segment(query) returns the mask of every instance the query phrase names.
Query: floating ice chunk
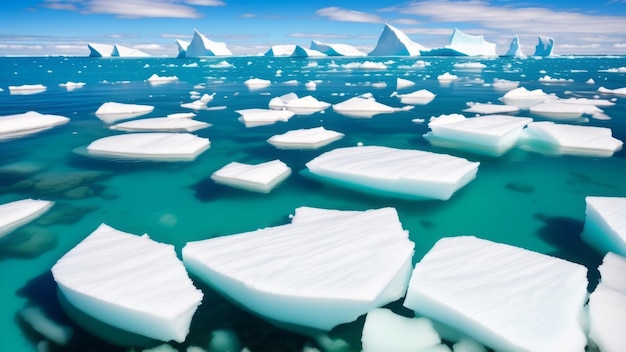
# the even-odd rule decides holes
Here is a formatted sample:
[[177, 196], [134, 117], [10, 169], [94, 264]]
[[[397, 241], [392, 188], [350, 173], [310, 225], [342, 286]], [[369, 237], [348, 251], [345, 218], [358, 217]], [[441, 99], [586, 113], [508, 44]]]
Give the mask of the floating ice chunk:
[[598, 269], [601, 276], [601, 283], [607, 288], [621, 293], [626, 295], [626, 278], [623, 274], [626, 270], [626, 257], [610, 252], [604, 256], [602, 265], [600, 265]]
[[52, 201], [29, 199], [20, 200], [11, 202], [0, 205], [0, 238], [19, 227], [32, 221], [48, 211], [54, 204]]
[[441, 340], [438, 334], [434, 329], [431, 321], [426, 318], [410, 318], [398, 315], [385, 308], [377, 308], [367, 313], [362, 332], [362, 340], [363, 352], [418, 352], [423, 350], [440, 344]]
[[384, 113], [391, 113], [404, 110], [403, 108], [396, 108], [377, 102], [370, 94], [366, 94], [357, 96], [336, 104], [333, 104], [333, 110], [341, 114], [354, 117], [372, 117], [377, 114]]
[[625, 67], [621, 67], [611, 68], [604, 70], [598, 70], [598, 72], [618, 73], [626, 73], [626, 65]]
[[516, 144], [521, 133], [524, 128], [528, 123], [532, 122], [532, 118], [521, 117], [517, 117], [506, 115], [489, 115], [470, 118], [439, 118], [428, 123], [432, 131], [423, 136], [431, 143], [458, 149], [469, 149], [484, 154], [495, 156], [499, 156], [505, 153]]
[[9, 86], [8, 88], [11, 95], [30, 95], [40, 93], [46, 91], [47, 87], [41, 84], [34, 84], [32, 85]]
[[623, 221], [626, 217], [626, 198], [622, 197], [595, 197], [589, 196], [585, 198], [586, 204], [586, 216], [584, 228], [581, 236], [582, 240], [601, 253], [613, 252], [622, 256], [626, 256], [626, 226]]
[[59, 84], [60, 87], [65, 87], [67, 91], [71, 91], [77, 89], [77, 88], [81, 88], [86, 84], [83, 82], [75, 82], [67, 81], [69, 82]]
[[422, 90], [415, 91], [411, 93], [403, 94], [398, 94], [397, 96], [403, 104], [420, 105], [425, 105], [433, 101], [436, 95], [428, 90], [424, 89], [420, 89]]
[[530, 112], [543, 117], [562, 120], [574, 120], [580, 118], [584, 114], [593, 115], [603, 115], [603, 111], [594, 105], [563, 103], [558, 100], [555, 100], [534, 105], [530, 107]]
[[505, 103], [505, 104], [515, 106], [519, 108], [528, 108], [534, 105], [542, 103], [546, 101], [557, 99], [556, 96], [545, 93], [542, 89], [537, 89], [530, 91], [523, 87], [520, 87], [509, 91], [502, 97], [498, 99]]
[[140, 116], [150, 113], [154, 110], [154, 106], [149, 105], [129, 104], [113, 102], [106, 102], [99, 107], [95, 113], [98, 118], [107, 123], [112, 123], [117, 121]]
[[498, 114], [511, 113], [515, 113], [519, 112], [519, 108], [514, 106], [506, 105], [489, 104], [477, 103], [467, 103], [469, 108], [462, 110], [465, 112], [481, 114]]
[[354, 69], [375, 70], [385, 70], [388, 68], [385, 64], [381, 62], [366, 61], [364, 62], [353, 62], [346, 64], [341, 65], [341, 67], [348, 69]]
[[486, 66], [486, 65], [482, 63], [478, 62], [465, 62], [463, 63], [457, 63], [453, 64], [453, 68], [461, 70], [481, 70], [487, 67]]
[[544, 76], [539, 78], [539, 82], [544, 83], [568, 83], [573, 82], [573, 79], [558, 78], [554, 78], [547, 75]]
[[597, 91], [600, 93], [609, 94], [622, 95], [626, 96], [626, 87], [614, 89], [610, 89], [603, 87], [599, 87]]
[[[202, 291], [196, 289], [178, 258], [173, 246], [152, 241], [147, 235], [137, 236], [117, 230], [102, 223], [98, 228], [63, 256], [52, 268], [52, 273], [62, 295], [72, 306], [96, 319], [120, 329], [143, 336], [162, 341], [174, 340], [182, 343], [188, 333], [191, 320], [203, 297]], [[97, 335], [98, 331], [90, 331]], [[80, 325], [82, 321], [75, 321]]]
[[160, 76], [157, 74], [152, 74], [147, 80], [150, 84], [154, 85], [158, 85], [177, 81], [180, 79], [176, 76]]
[[[182, 250], [183, 260], [190, 273], [253, 312], [272, 321], [328, 331], [338, 324], [350, 322], [371, 310], [396, 300], [404, 295], [408, 278], [410, 274], [414, 244], [409, 240], [407, 231], [403, 230], [396, 211], [392, 208], [363, 211], [342, 211], [331, 210], [320, 218], [298, 207], [291, 224], [266, 228], [250, 232], [187, 243]], [[325, 211], [320, 209], [311, 213], [319, 214]]]
[[287, 110], [283, 110], [263, 109], [251, 108], [253, 109], [247, 109], [237, 110], [235, 111], [241, 115], [239, 119], [242, 122], [248, 127], [252, 127], [257, 126], [273, 124], [279, 121], [285, 122], [295, 115], [295, 113], [291, 111]]
[[0, 140], [16, 138], [49, 129], [66, 123], [70, 121], [70, 119], [66, 117], [57, 115], [43, 114], [33, 111], [29, 111], [24, 113], [11, 115], [0, 116]]
[[268, 80], [257, 78], [252, 78], [247, 80], [243, 83], [250, 89], [260, 89], [265, 88], [272, 84], [270, 80]]
[[216, 171], [211, 175], [211, 179], [218, 183], [227, 185], [233, 187], [263, 193], [268, 193], [284, 180], [291, 174], [291, 170], [286, 164], [279, 160], [275, 160], [254, 165], [232, 162]]
[[[609, 157], [616, 151], [621, 149], [623, 142], [613, 137], [611, 129], [602, 127], [586, 126], [562, 124], [557, 124], [548, 121], [534, 122], [528, 124], [527, 128], [523, 130], [520, 139], [521, 145], [532, 150], [543, 151], [554, 154], [588, 155], [590, 156]], [[547, 146], [550, 150], [542, 150]]]
[[598, 99], [576, 98], [569, 98], [567, 99], [559, 99], [558, 101], [559, 103], [572, 104], [586, 105], [601, 106], [606, 107], [615, 105], [615, 103], [605, 99]]
[[296, 114], [301, 115], [306, 115], [310, 114], [327, 109], [332, 104], [324, 102], [318, 100], [312, 96], [309, 95], [304, 97], [290, 100], [285, 104], [285, 107]]
[[151, 131], [182, 132], [191, 132], [211, 126], [210, 124], [203, 122], [190, 119], [183, 115], [183, 117], [162, 117], [134, 120], [117, 124], [110, 127], [112, 129], [132, 132]]
[[451, 74], [448, 72], [443, 73], [445, 74], [440, 75], [437, 77], [438, 81], [443, 82], [448, 82], [453, 81], [458, 79], [458, 76]]
[[470, 35], [463, 32], [456, 28], [455, 28], [451, 37], [450, 42], [445, 48], [450, 49], [462, 55], [471, 56], [481, 56], [496, 57], [496, 43], [487, 42], [482, 35]]
[[203, 138], [187, 133], [170, 133], [160, 132], [158, 133], [135, 133], [105, 137], [92, 142], [87, 147], [88, 155], [125, 159], [138, 160], [173, 161], [192, 161], [200, 154], [210, 147], [210, 142], [208, 138]]
[[494, 78], [494, 81], [492, 85], [496, 90], [502, 90], [507, 91], [512, 90], [518, 88], [519, 84], [519, 81], [513, 81], [502, 79]]
[[267, 142], [279, 149], [316, 149], [331, 143], [342, 138], [344, 134], [335, 131], [327, 130], [323, 127], [316, 127], [318, 128], [302, 129], [289, 131], [283, 134], [271, 136], [267, 141]]
[[281, 96], [272, 98], [268, 104], [270, 109], [276, 109], [280, 110], [286, 108], [286, 104], [290, 101], [293, 100], [298, 99], [298, 95], [295, 93], [291, 92]]
[[581, 265], [509, 245], [497, 243], [469, 236], [440, 239], [415, 267], [404, 303], [406, 307], [414, 310], [417, 314], [431, 318], [435, 322], [456, 330], [497, 351], [584, 351], [587, 340], [579, 321], [587, 293], [587, 269]]
[[210, 102], [214, 99], [215, 93], [214, 93], [210, 95], [206, 93], [201, 96], [197, 95], [192, 95], [192, 98], [198, 98], [190, 103], [185, 103], [181, 104], [181, 107], [190, 109], [195, 110], [207, 110], [209, 109], [207, 105]]
[[320, 155], [307, 163], [308, 175], [320, 180], [363, 192], [381, 195], [412, 199], [434, 199], [447, 200], [459, 189], [463, 187], [475, 178], [479, 163], [445, 154], [439, 154], [417, 150], [409, 150], [397, 149], [379, 146], [362, 146], [356, 147], [338, 148]]
[[48, 317], [41, 307], [34, 306], [25, 308], [19, 311], [19, 316], [35, 330], [43, 336], [61, 346], [67, 345], [74, 333], [71, 327], [56, 322]]
[[217, 63], [207, 65], [211, 68], [234, 68], [234, 65], [230, 63], [227, 61], [224, 60]]
[[397, 78], [396, 81], [396, 89], [399, 90], [410, 87], [416, 84], [415, 82], [405, 79], [401, 78]]
[[595, 80], [594, 82], [593, 78], [590, 78], [584, 83], [589, 84], [595, 84]]
[[372, 56], [419, 56], [422, 50], [426, 49], [425, 47], [413, 41], [404, 33], [398, 29], [386, 23], [374, 49], [367, 55]]

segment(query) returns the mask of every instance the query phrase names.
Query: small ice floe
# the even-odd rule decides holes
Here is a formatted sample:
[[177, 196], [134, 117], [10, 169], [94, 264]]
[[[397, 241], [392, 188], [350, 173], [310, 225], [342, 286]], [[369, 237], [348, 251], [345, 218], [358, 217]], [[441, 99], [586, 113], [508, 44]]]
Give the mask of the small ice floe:
[[353, 69], [374, 70], [386, 70], [388, 67], [384, 63], [380, 62], [364, 61], [366, 62], [354, 62], [346, 64], [341, 65], [342, 68], [349, 69]]
[[290, 224], [266, 228], [254, 231], [187, 243], [182, 250], [183, 261], [189, 272], [215, 289], [249, 310], [269, 320], [286, 324], [327, 331], [340, 324], [351, 322], [371, 310], [401, 298], [404, 294], [411, 270], [414, 244], [409, 239], [394, 208], [386, 208], [362, 211], [342, 211], [300, 207], [295, 211]]
[[192, 132], [209, 127], [211, 124], [191, 119], [195, 114], [192, 113], [191, 116], [187, 114], [173, 114], [166, 117], [162, 117], [134, 120], [125, 122], [110, 126], [111, 129], [133, 132], [163, 131], [166, 132]]
[[45, 200], [27, 199], [20, 200], [2, 204], [0, 206], [0, 238], [19, 227], [31, 222], [45, 213], [54, 205], [54, 202]]
[[287, 178], [291, 174], [291, 170], [286, 164], [279, 160], [271, 161], [253, 165], [236, 162], [232, 162], [228, 164], [216, 171], [211, 175], [211, 179], [217, 183], [223, 184], [229, 186], [255, 192], [268, 193]]
[[402, 108], [396, 108], [377, 102], [371, 93], [367, 93], [362, 95], [357, 96], [336, 104], [333, 104], [333, 110], [336, 112], [346, 116], [355, 117], [371, 118], [375, 115], [383, 113], [392, 113], [400, 111], [406, 111], [412, 109], [412, 106], [406, 106]]
[[626, 224], [623, 222], [626, 217], [626, 197], [611, 197], [589, 196], [585, 198], [586, 206], [586, 215], [584, 227], [581, 236], [582, 240], [602, 254], [610, 252], [626, 257]]
[[74, 332], [72, 328], [66, 325], [56, 321], [50, 318], [41, 307], [35, 306], [31, 306], [21, 309], [19, 312], [19, 317], [25, 322], [34, 330], [49, 340], [60, 346], [66, 346], [69, 342], [74, 334]]
[[626, 326], [626, 280], [624, 274], [626, 271], [626, 258], [622, 256], [611, 253], [607, 253], [598, 269], [600, 273], [601, 279], [599, 284], [589, 298], [588, 308], [589, 320], [589, 338], [591, 341], [590, 345], [597, 346], [599, 351], [621, 351], [626, 345], [626, 334], [623, 333], [623, 327]]
[[547, 75], [544, 76], [539, 78], [538, 81], [542, 83], [557, 84], [569, 83], [573, 82], [573, 79], [557, 78], [552, 77]]
[[447, 339], [454, 341], [461, 335], [470, 336], [482, 344], [496, 351], [584, 351], [587, 339], [580, 323], [587, 294], [587, 270], [584, 266], [546, 255], [508, 245], [468, 236], [441, 238], [415, 267], [413, 272], [404, 304], [418, 315], [427, 317], [437, 322], [447, 327], [438, 331]]
[[503, 102], [507, 105], [511, 105], [523, 109], [527, 109], [534, 105], [540, 104], [546, 101], [557, 99], [555, 95], [545, 93], [542, 89], [537, 89], [530, 91], [523, 87], [520, 87], [509, 91], [503, 96], [499, 100]]
[[282, 134], [270, 137], [267, 141], [270, 144], [280, 149], [317, 149], [342, 138], [344, 134], [331, 130], [327, 130], [323, 127], [316, 127], [316, 128], [292, 130]]
[[320, 101], [310, 95], [304, 97], [296, 99], [292, 99], [285, 104], [285, 108], [293, 112], [298, 115], [309, 115], [321, 111], [325, 110], [330, 107], [330, 103]]
[[438, 76], [437, 75], [437, 80], [441, 83], [449, 83], [458, 79], [458, 76], [448, 73], [450, 72], [445, 72], [445, 73]]
[[478, 62], [467, 62], [463, 63], [457, 63], [453, 64], [453, 68], [455, 69], [462, 70], [481, 70], [487, 67], [486, 66], [486, 65], [482, 63]]
[[423, 136], [434, 145], [470, 151], [492, 156], [498, 156], [502, 155], [512, 148], [517, 142], [522, 131], [526, 125], [532, 122], [532, 118], [524, 117], [518, 117], [506, 115], [489, 115], [470, 118], [465, 118], [463, 115], [457, 114], [446, 115], [436, 118], [431, 118], [429, 125], [431, 131]]
[[244, 83], [250, 90], [259, 89], [265, 88], [271, 85], [271, 81], [269, 80], [262, 79], [258, 78], [252, 78], [245, 81], [244, 82]]
[[612, 94], [626, 96], [626, 87], [614, 89], [610, 89], [603, 87], [599, 87], [597, 91], [600, 93], [608, 94]]
[[112, 102], [106, 102], [99, 107], [95, 113], [98, 118], [106, 123], [113, 123], [117, 121], [140, 116], [150, 113], [154, 110], [154, 106], [148, 105], [131, 104]]
[[160, 76], [156, 74], [151, 75], [147, 80], [151, 85], [159, 85], [178, 81], [180, 79], [176, 76]]
[[622, 148], [623, 142], [613, 137], [610, 128], [564, 124], [558, 124], [547, 121], [529, 123], [520, 136], [519, 144], [522, 148], [547, 154], [564, 155], [562, 154], [572, 155], [606, 157], [609, 157]]
[[9, 88], [10, 95], [30, 95], [39, 93], [43, 92], [47, 90], [47, 87], [41, 84], [32, 84], [34, 85], [29, 85], [11, 86], [7, 87]]
[[425, 105], [431, 102], [435, 99], [436, 95], [430, 91], [425, 89], [420, 89], [420, 90], [405, 94], [397, 94], [396, 96], [400, 99], [401, 103], [405, 104], [416, 105]]
[[417, 83], [414, 82], [406, 79], [400, 78], [398, 77], [396, 80], [396, 89], [399, 90], [413, 86]]
[[11, 115], [0, 116], [0, 140], [17, 138], [35, 133], [65, 124], [71, 120], [66, 117], [58, 115], [43, 114], [33, 111], [29, 111], [24, 113]]
[[[98, 228], [58, 260], [52, 268], [52, 274], [59, 288], [60, 294], [72, 307], [91, 317], [121, 330], [156, 340], [183, 342], [188, 334], [191, 320], [203, 297], [203, 293], [195, 287], [177, 256], [174, 246], [157, 242], [151, 239], [146, 235], [138, 236], [120, 231], [101, 223]], [[76, 323], [96, 335], [108, 341], [116, 341], [116, 335], [103, 336], [106, 329], [95, 328], [79, 318]]]
[[595, 84], [595, 80], [594, 82], [593, 78], [590, 78], [584, 83], [589, 84]]
[[432, 199], [447, 200], [458, 190], [466, 185], [475, 178], [479, 163], [446, 154], [440, 154], [416, 150], [398, 149], [379, 146], [361, 146], [355, 147], [338, 148], [320, 155], [306, 164], [307, 170], [303, 171], [304, 175], [314, 179], [370, 194], [409, 199]]
[[283, 110], [265, 109], [253, 108], [249, 109], [236, 110], [237, 113], [240, 114], [239, 121], [245, 124], [246, 127], [253, 127], [273, 124], [279, 121], [286, 122], [296, 114], [289, 110]]
[[300, 82], [299, 81], [294, 79], [295, 80], [291, 80], [285, 81], [281, 84], [288, 85], [298, 85]]
[[587, 105], [600, 106], [604, 107], [613, 106], [615, 105], [615, 103], [609, 100], [605, 99], [593, 98], [595, 99], [581, 98], [569, 98], [567, 99], [559, 99], [558, 102], [568, 104]]
[[87, 83], [81, 82], [75, 82], [67, 81], [69, 82], [59, 84], [60, 87], [62, 87], [66, 88], [67, 91], [72, 91], [79, 88], [82, 88]]
[[234, 68], [234, 65], [230, 63], [227, 61], [224, 60], [217, 63], [207, 65], [211, 68]]
[[464, 112], [480, 114], [502, 114], [511, 113], [513, 114], [519, 112], [519, 108], [509, 105], [502, 105], [487, 103], [489, 104], [479, 103], [470, 102], [466, 104], [470, 107], [463, 110]]
[[192, 161], [200, 154], [210, 147], [210, 142], [208, 138], [203, 138], [187, 133], [173, 133], [159, 132], [157, 133], [134, 133], [105, 137], [92, 142], [87, 147], [87, 154], [91, 156], [133, 160], [176, 161]]
[[299, 98], [297, 94], [292, 92], [279, 96], [271, 99], [268, 105], [270, 109], [272, 109], [281, 110], [286, 108], [288, 102], [292, 100], [296, 100]]
[[529, 110], [530, 113], [551, 119], [564, 120], [576, 120], [580, 118], [584, 115], [591, 115], [592, 117], [597, 116], [598, 119], [609, 119], [600, 108], [594, 105], [586, 104], [564, 103], [559, 100], [550, 101], [531, 106]]
[[190, 103], [185, 103], [181, 104], [181, 107], [190, 109], [195, 110], [209, 110], [208, 103], [209, 103], [214, 99], [215, 93], [209, 95], [209, 94], [206, 93], [199, 97], [196, 95], [192, 95], [192, 99], [194, 96], [198, 97]]
[[598, 70], [598, 72], [616, 73], [626, 73], [626, 67], [618, 67], [614, 68], [611, 68], [602, 70]]
[[315, 81], [310, 81], [306, 83], [305, 84], [305, 89], [310, 90], [316, 90], [317, 84]]
[[510, 80], [494, 78], [493, 85], [492, 83], [493, 88], [497, 90], [508, 91], [518, 88], [520, 82], [518, 81], [510, 81]]

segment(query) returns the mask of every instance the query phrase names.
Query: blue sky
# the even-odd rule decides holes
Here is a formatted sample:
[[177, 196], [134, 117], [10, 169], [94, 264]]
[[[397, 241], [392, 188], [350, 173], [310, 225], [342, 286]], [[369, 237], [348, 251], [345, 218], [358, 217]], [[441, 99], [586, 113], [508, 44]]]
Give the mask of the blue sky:
[[352, 45], [367, 52], [373, 49], [385, 23], [389, 23], [407, 34], [412, 40], [429, 48], [445, 46], [455, 26], [467, 34], [483, 35], [487, 41], [496, 43], [499, 55], [505, 53], [513, 36], [518, 34], [525, 54], [532, 54], [538, 35], [552, 36], [556, 42], [555, 54], [626, 54], [626, 0], [573, 1], [569, 0], [520, 1], [506, 0], [428, 0], [403, 1], [385, 0], [374, 1], [334, 0], [285, 1], [234, 0], [20, 0], [4, 1], [0, 7], [0, 56], [11, 55], [88, 55], [87, 42], [111, 44], [115, 43], [139, 49], [156, 56], [177, 56], [175, 39], [190, 40], [195, 28], [212, 40], [225, 42], [235, 55], [254, 55], [265, 52], [273, 44], [298, 44], [308, 47], [312, 38], [329, 43], [343, 43]]

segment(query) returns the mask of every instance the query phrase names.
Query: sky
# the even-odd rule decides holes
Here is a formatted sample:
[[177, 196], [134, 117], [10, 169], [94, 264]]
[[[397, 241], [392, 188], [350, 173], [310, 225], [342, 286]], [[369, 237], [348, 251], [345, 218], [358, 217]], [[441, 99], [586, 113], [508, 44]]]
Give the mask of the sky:
[[386, 23], [398, 28], [416, 42], [428, 48], [436, 48], [446, 46], [455, 27], [470, 35], [483, 35], [486, 41], [496, 43], [498, 55], [506, 52], [514, 35], [518, 35], [524, 54], [532, 55], [539, 35], [553, 37], [556, 43], [554, 53], [558, 55], [626, 55], [626, 0], [520, 0], [416, 0], [412, 1], [380, 0], [312, 0], [304, 1], [266, 0], [4, 0], [0, 6], [0, 56], [41, 56], [50, 55], [89, 56], [88, 43], [117, 44], [141, 50], [153, 56], [175, 57], [178, 53], [175, 39], [190, 41], [195, 29], [214, 41], [224, 42], [234, 55], [255, 55], [265, 53], [271, 45], [296, 44], [309, 48], [312, 39], [328, 43], [350, 44], [367, 53], [373, 49]]

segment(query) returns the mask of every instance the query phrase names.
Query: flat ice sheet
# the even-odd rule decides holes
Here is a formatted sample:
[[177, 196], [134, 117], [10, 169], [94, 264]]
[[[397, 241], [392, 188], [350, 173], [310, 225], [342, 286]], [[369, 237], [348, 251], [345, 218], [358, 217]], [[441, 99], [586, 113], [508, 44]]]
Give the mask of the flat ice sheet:
[[279, 135], [275, 135], [269, 138], [267, 142], [280, 149], [316, 149], [331, 143], [342, 138], [344, 134], [335, 131], [327, 130], [323, 127], [316, 127], [316, 128], [292, 130]]
[[17, 228], [37, 218], [49, 210], [53, 206], [54, 202], [45, 200], [28, 199], [24, 199], [3, 204], [0, 205], [0, 238]]
[[52, 128], [66, 123], [71, 120], [65, 116], [47, 114], [43, 114], [33, 111], [29, 111], [24, 113], [10, 115], [0, 116], [0, 140], [5, 139], [17, 138], [23, 136], [28, 135]]
[[516, 113], [520, 110], [517, 107], [508, 105], [493, 104], [477, 103], [468, 103], [468, 108], [463, 110], [464, 112], [482, 114], [499, 114], [512, 113]]
[[246, 109], [236, 110], [237, 113], [241, 115], [239, 119], [242, 122], [248, 127], [253, 127], [257, 126], [273, 124], [279, 121], [285, 122], [295, 115], [295, 113], [291, 111], [287, 110], [261, 109], [257, 108], [252, 108], [250, 109]]
[[291, 174], [291, 170], [286, 164], [279, 160], [270, 161], [258, 164], [247, 164], [236, 162], [231, 162], [213, 173], [211, 177], [215, 182], [242, 189], [264, 193], [268, 193], [279, 184], [283, 181]]
[[96, 111], [95, 113], [98, 118], [107, 123], [113, 123], [117, 121], [140, 116], [150, 113], [154, 110], [154, 106], [149, 105], [131, 104], [112, 102], [105, 102]]
[[183, 117], [158, 117], [156, 118], [143, 119], [128, 121], [113, 125], [109, 128], [117, 130], [136, 132], [147, 131], [185, 132], [193, 132], [210, 126], [210, 124], [204, 122], [198, 121]]
[[91, 143], [87, 147], [88, 155], [127, 159], [153, 160], [174, 161], [189, 161], [193, 160], [200, 154], [210, 147], [210, 143], [209, 139], [200, 137], [187, 133], [132, 133], [128, 134], [118, 135], [101, 138]]

